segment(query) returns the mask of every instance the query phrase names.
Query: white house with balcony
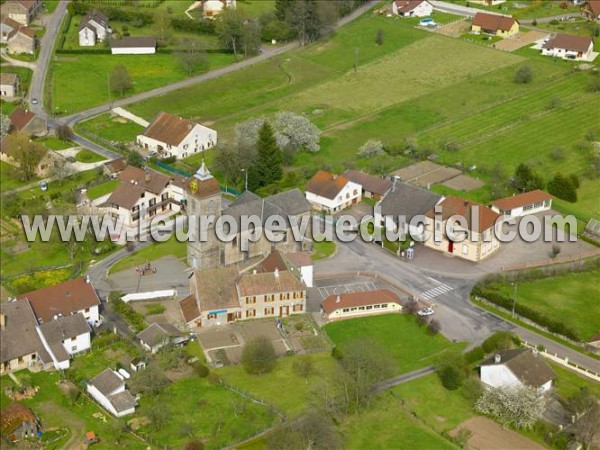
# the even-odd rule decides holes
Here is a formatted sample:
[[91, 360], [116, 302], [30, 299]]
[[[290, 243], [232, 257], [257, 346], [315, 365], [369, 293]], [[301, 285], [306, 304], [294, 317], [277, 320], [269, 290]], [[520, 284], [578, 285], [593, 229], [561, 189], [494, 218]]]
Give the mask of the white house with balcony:
[[362, 187], [361, 185], [351, 181], [343, 175], [334, 174], [323, 170], [319, 170], [308, 183], [305, 192], [306, 199], [317, 210], [326, 212], [331, 214], [348, 208], [360, 202], [362, 197]]
[[175, 156], [178, 160], [209, 149], [213, 147], [217, 144], [217, 132], [196, 122], [179, 117], [162, 111], [148, 126], [143, 133], [137, 136], [137, 144], [145, 150], [150, 156], [155, 155], [161, 158]]

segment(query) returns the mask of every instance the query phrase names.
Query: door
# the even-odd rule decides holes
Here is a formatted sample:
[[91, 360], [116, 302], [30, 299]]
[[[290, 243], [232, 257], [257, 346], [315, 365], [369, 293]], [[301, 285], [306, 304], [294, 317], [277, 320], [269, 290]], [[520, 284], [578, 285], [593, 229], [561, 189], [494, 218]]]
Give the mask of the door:
[[228, 313], [227, 316], [227, 322], [229, 323], [234, 321], [235, 319], [235, 314], [233, 313]]
[[454, 244], [451, 240], [448, 245], [448, 251], [449, 253], [453, 253], [453, 248]]

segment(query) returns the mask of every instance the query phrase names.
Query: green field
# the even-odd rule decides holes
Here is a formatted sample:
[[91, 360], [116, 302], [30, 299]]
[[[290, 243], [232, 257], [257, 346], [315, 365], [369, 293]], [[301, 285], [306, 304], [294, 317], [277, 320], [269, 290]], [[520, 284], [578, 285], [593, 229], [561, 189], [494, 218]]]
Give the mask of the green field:
[[[579, 333], [584, 342], [597, 333], [600, 322], [600, 308], [598, 302], [600, 295], [599, 270], [587, 272], [577, 273], [518, 283], [517, 294], [517, 302], [540, 312], [552, 319], [563, 323]], [[501, 288], [500, 292], [510, 298], [513, 294], [513, 287], [506, 285]]]
[[320, 242], [313, 242], [313, 251], [311, 257], [313, 261], [315, 261], [327, 258], [334, 254], [336, 250], [336, 243], [332, 241], [324, 241]]
[[107, 141], [116, 142], [127, 143], [135, 141], [136, 137], [144, 131], [145, 128], [133, 122], [116, 115], [106, 113], [81, 122], [77, 124], [78, 129], [91, 133]]
[[308, 407], [308, 395], [314, 387], [317, 378], [330, 378], [334, 372], [337, 364], [328, 351], [324, 353], [314, 353], [310, 355], [316, 369], [314, 374], [306, 380], [295, 373], [292, 367], [297, 356], [284, 357], [279, 359], [275, 368], [271, 373], [260, 375], [248, 375], [241, 365], [225, 367], [216, 371], [226, 382], [243, 390], [274, 405], [292, 416], [302, 413]]
[[75, 157], [76, 161], [84, 163], [90, 163], [99, 162], [105, 160], [106, 158], [88, 149], [83, 149], [77, 153]]
[[92, 200], [94, 200], [110, 193], [120, 184], [120, 180], [110, 180], [92, 187], [87, 190], [87, 196]]
[[324, 329], [334, 343], [343, 350], [345, 344], [356, 339], [369, 338], [379, 343], [394, 360], [396, 373], [403, 373], [434, 364], [439, 356], [452, 347], [460, 348], [463, 344], [452, 344], [439, 334], [434, 336], [429, 335], [426, 328], [418, 325], [415, 317], [411, 315], [399, 314], [388, 314], [340, 321], [327, 324]]
[[136, 267], [143, 264], [148, 261], [150, 261], [167, 256], [173, 256], [180, 259], [185, 258], [187, 250], [186, 242], [181, 242], [173, 237], [168, 240], [169, 241], [158, 243], [153, 243], [141, 249], [135, 253], [119, 261], [110, 268], [110, 273], [115, 273], [119, 271]]
[[44, 146], [49, 149], [58, 151], [71, 148], [76, 145], [69, 141], [64, 141], [54, 136], [47, 136], [45, 137], [36, 139], [36, 141]]

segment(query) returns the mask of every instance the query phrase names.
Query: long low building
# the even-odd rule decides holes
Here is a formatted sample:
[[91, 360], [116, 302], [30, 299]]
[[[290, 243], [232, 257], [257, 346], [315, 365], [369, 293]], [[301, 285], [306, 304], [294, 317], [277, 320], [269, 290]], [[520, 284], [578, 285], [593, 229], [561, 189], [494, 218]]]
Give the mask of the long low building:
[[372, 291], [348, 293], [336, 295], [336, 294], [331, 295], [324, 300], [321, 305], [321, 312], [329, 320], [338, 320], [377, 314], [394, 313], [402, 312], [402, 305], [399, 296], [386, 288]]
[[152, 54], [156, 53], [156, 48], [157, 42], [155, 37], [145, 36], [131, 36], [129, 37], [124, 37], [120, 39], [112, 40], [110, 42], [111, 54]]
[[552, 203], [552, 196], [544, 191], [538, 190], [532, 191], [492, 201], [491, 205], [491, 209], [498, 214], [514, 217], [519, 217], [530, 214], [534, 214], [540, 212], [550, 210]]

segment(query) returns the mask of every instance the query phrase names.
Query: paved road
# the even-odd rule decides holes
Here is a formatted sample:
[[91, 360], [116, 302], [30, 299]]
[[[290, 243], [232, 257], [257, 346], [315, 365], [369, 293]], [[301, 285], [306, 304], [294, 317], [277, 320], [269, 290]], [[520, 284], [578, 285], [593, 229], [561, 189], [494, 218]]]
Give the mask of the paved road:
[[375, 392], [379, 392], [410, 381], [423, 377], [435, 372], [435, 367], [431, 366], [423, 368], [407, 373], [398, 376], [384, 381], [376, 385], [374, 389]]
[[45, 24], [46, 28], [45, 33], [40, 42], [40, 51], [36, 63], [36, 68], [33, 75], [29, 91], [29, 101], [34, 98], [39, 101], [36, 105], [31, 104], [30, 109], [35, 113], [43, 117], [48, 117], [43, 108], [44, 83], [55, 42], [59, 32], [62, 19], [67, 9], [68, 1], [59, 1], [55, 11], [49, 18]]
[[36, 66], [36, 64], [31, 62], [22, 61], [12, 58], [8, 56], [7, 49], [6, 47], [2, 47], [1, 49], [0, 47], [0, 54], [4, 60], [11, 64], [12, 66], [19, 67], [24, 67], [33, 70], [35, 70]]
[[[120, 107], [135, 103], [191, 86], [226, 75], [233, 72], [246, 68], [287, 52], [296, 48], [300, 45], [296, 42], [277, 47], [268, 47], [264, 48], [260, 55], [220, 68], [210, 71], [206, 73], [146, 92], [141, 93], [125, 98], [117, 100], [59, 119], [57, 123], [65, 123], [71, 125], [80, 121], [108, 111], [113, 108]], [[356, 19], [369, 9], [377, 4], [377, 1], [370, 1], [356, 11], [340, 20], [337, 25], [338, 28], [343, 26]]]

